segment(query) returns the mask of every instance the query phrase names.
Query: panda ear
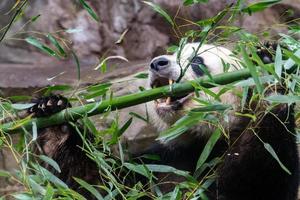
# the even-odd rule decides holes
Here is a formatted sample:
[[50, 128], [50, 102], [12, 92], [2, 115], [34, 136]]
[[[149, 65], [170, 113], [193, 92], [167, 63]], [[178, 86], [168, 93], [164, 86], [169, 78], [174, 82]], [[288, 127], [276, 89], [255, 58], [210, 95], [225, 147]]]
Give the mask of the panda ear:
[[202, 67], [206, 67], [204, 63], [204, 59], [203, 58], [199, 56], [195, 56], [192, 60], [191, 62], [191, 66], [194, 73], [198, 76], [202, 76], [204, 75], [204, 71], [200, 68]]

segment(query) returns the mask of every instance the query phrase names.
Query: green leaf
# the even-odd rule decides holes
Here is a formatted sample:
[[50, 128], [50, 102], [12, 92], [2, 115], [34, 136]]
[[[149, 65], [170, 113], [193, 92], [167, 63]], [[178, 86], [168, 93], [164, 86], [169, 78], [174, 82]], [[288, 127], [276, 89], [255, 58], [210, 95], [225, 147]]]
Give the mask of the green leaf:
[[8, 97], [9, 99], [10, 100], [14, 102], [18, 102], [22, 101], [25, 102], [29, 102], [32, 98], [32, 96], [18, 95], [20, 96], [12, 96]]
[[173, 189], [172, 196], [171, 195], [170, 200], [181, 200], [182, 198], [182, 192], [181, 192], [179, 187], [177, 184], [174, 190]]
[[157, 140], [166, 141], [164, 142], [169, 141], [179, 136], [185, 132], [194, 125], [198, 123], [199, 123], [200, 120], [203, 119], [203, 113], [199, 113], [191, 112], [187, 115], [186, 115], [180, 119], [167, 130], [160, 133], [159, 138], [158, 136]]
[[85, 95], [84, 96], [85, 99], [90, 99], [101, 96], [106, 94], [106, 93], [109, 89], [108, 88], [104, 88], [104, 89], [96, 91], [97, 92], [89, 93]]
[[252, 77], [256, 85], [257, 91], [261, 94], [263, 92], [263, 88], [259, 78], [258, 73], [256, 68], [249, 58], [249, 57], [244, 46], [241, 46], [242, 53], [246, 66], [250, 71]]
[[2, 170], [0, 170], [0, 177], [11, 177], [11, 174], [9, 172]]
[[35, 141], [37, 138], [38, 133], [37, 132], [37, 126], [36, 121], [32, 121], [32, 141]]
[[45, 168], [39, 165], [32, 163], [31, 164], [36, 170], [36, 171], [40, 172], [43, 176], [47, 180], [51, 182], [58, 187], [61, 187], [66, 189], [69, 187], [61, 180], [48, 170]]
[[90, 15], [95, 21], [99, 22], [99, 18], [95, 11], [94, 11], [88, 3], [84, 0], [79, 0], [80, 4], [81, 3], [84, 8]]
[[43, 200], [52, 200], [53, 199], [54, 191], [53, 187], [49, 184], [48, 184], [46, 189], [46, 193], [44, 197], [43, 196]]
[[63, 48], [62, 47], [56, 39], [57, 38], [55, 38], [49, 33], [47, 36], [52, 44], [55, 46], [62, 57], [66, 57], [67, 55]]
[[146, 115], [146, 118], [134, 112], [129, 112], [129, 115], [131, 115], [147, 123], [148, 123], [149, 120], [148, 120]]
[[145, 165], [149, 171], [153, 172], [164, 173], [173, 173], [177, 175], [182, 176], [189, 179], [190, 180], [196, 181], [190, 174], [188, 171], [179, 170], [173, 167], [165, 165], [152, 164], [148, 164], [146, 165]]
[[109, 87], [113, 84], [111, 83], [100, 83], [102, 84], [93, 85], [88, 87], [87, 90], [87, 91], [91, 92], [95, 92], [100, 90], [100, 91], [105, 89], [109, 89]]
[[101, 194], [91, 185], [89, 184], [85, 181], [81, 179], [74, 177], [73, 177], [77, 183], [78, 183], [84, 188], [88, 191], [95, 197], [99, 200], [102, 200], [103, 198]]
[[275, 64], [274, 62], [275, 68], [275, 72], [279, 78], [280, 76], [281, 78], [282, 70], [282, 54], [281, 50], [280, 45], [277, 45], [276, 53], [275, 58]]
[[151, 8], [157, 12], [162, 16], [173, 26], [175, 25], [172, 19], [166, 12], [167, 11], [165, 11], [158, 5], [151, 2], [145, 1], [143, 1], [143, 2], [151, 7], [153, 7]]
[[49, 95], [54, 91], [67, 91], [72, 89], [72, 87], [68, 85], [53, 85], [55, 86], [50, 86], [44, 89], [46, 89], [46, 90], [44, 94], [45, 96]]
[[76, 64], [77, 70], [77, 79], [80, 80], [81, 76], [80, 70], [81, 66], [80, 68], [80, 63], [78, 58], [75, 52], [72, 50], [71, 52]]
[[15, 104], [11, 104], [11, 107], [14, 109], [18, 110], [22, 110], [27, 109], [35, 105], [34, 103], [22, 104], [17, 103]]
[[24, 40], [28, 43], [38, 48], [49, 55], [54, 57], [58, 58], [57, 53], [49, 47], [46, 45], [41, 43], [38, 39], [31, 36], [29, 37], [28, 37]]
[[124, 163], [124, 166], [128, 169], [137, 173], [146, 177], [150, 179], [152, 176], [151, 174], [145, 165], [135, 165], [131, 163]]
[[56, 161], [55, 161], [51, 158], [44, 155], [39, 155], [39, 158], [46, 163], [53, 167], [57, 172], [61, 173], [61, 170], [59, 166]]
[[291, 175], [291, 173], [283, 164], [278, 157], [276, 153], [270, 144], [266, 143], [264, 143], [264, 147], [272, 156], [278, 163], [282, 169], [290, 175]]
[[288, 95], [272, 95], [265, 98], [268, 101], [276, 103], [285, 103], [290, 104], [295, 103], [300, 101], [300, 96]]
[[[295, 65], [295, 61], [299, 61], [298, 59], [300, 59], [300, 49], [298, 50], [293, 54], [292, 52], [287, 52], [284, 50], [283, 49], [284, 53], [284, 54], [289, 55], [290, 58], [286, 61], [284, 65], [284, 69], [288, 69], [287, 70], [291, 68]], [[299, 66], [299, 62], [298, 63]]]
[[147, 79], [148, 77], [148, 73], [140, 73], [136, 75], [135, 74], [134, 78], [143, 79]]
[[231, 105], [221, 104], [215, 104], [211, 105], [195, 108], [190, 111], [193, 112], [204, 112], [219, 111], [223, 111], [228, 109], [232, 107]]
[[22, 193], [20, 194], [14, 194], [12, 195], [15, 199], [20, 200], [32, 200], [33, 199], [32, 196], [26, 193]]
[[265, 1], [261, 1], [256, 3], [251, 4], [247, 7], [242, 9], [242, 12], [245, 12], [251, 15], [252, 13], [256, 12], [261, 11], [278, 3], [282, 1], [280, 0], [263, 0]]
[[44, 195], [46, 194], [46, 190], [31, 177], [29, 177], [29, 183], [33, 191], [35, 191], [37, 193]]
[[131, 118], [128, 119], [123, 126], [112, 134], [112, 137], [110, 141], [110, 144], [116, 144], [118, 142], [118, 138], [126, 131], [131, 124], [133, 120], [132, 116]]
[[169, 46], [166, 51], [169, 53], [176, 53], [174, 52], [178, 51], [178, 49], [179, 47], [175, 45], [171, 45], [173, 46]]
[[31, 17], [30, 21], [33, 22], [35, 22], [41, 15], [42, 14], [38, 14], [38, 15]]
[[[296, 51], [296, 53], [294, 53], [286, 49], [283, 49], [284, 54], [288, 56], [293, 61], [298, 65], [300, 65], [300, 59], [299, 52], [300, 50]], [[287, 67], [286, 65], [288, 64], [286, 64], [285, 67]], [[289, 61], [290, 60], [286, 61], [289, 62]]]
[[209, 0], [184, 0], [183, 4], [186, 6], [191, 5], [197, 3], [208, 3]]
[[202, 167], [202, 166], [205, 162], [210, 154], [213, 148], [220, 137], [222, 135], [220, 129], [216, 129], [212, 135], [211, 135], [202, 152], [197, 162], [196, 169], [197, 170]]

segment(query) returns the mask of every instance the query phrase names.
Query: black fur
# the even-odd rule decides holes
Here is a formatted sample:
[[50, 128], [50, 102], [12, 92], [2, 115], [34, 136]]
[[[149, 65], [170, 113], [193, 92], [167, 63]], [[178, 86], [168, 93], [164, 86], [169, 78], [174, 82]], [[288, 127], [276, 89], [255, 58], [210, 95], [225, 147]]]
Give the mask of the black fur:
[[204, 75], [204, 71], [200, 68], [202, 67], [206, 67], [204, 63], [204, 59], [200, 56], [197, 56], [193, 58], [191, 62], [191, 65], [192, 69], [197, 76], [199, 76], [199, 77]]
[[[98, 168], [95, 162], [91, 160], [81, 148], [83, 147], [83, 142], [76, 130], [68, 122], [60, 125], [41, 129], [38, 130], [38, 134], [37, 143], [34, 151], [38, 154], [44, 154], [56, 161], [62, 171], [60, 173], [51, 167], [52, 166], [45, 165], [46, 168], [63, 181], [71, 188], [82, 194], [89, 199], [92, 199], [89, 192], [79, 187], [80, 186], [72, 177], [77, 177], [84, 180], [90, 184], [97, 184], [100, 180]], [[53, 114], [71, 106], [67, 99], [59, 95], [52, 95], [54, 96], [43, 97], [38, 99], [34, 99], [33, 102], [37, 104], [28, 109], [28, 113], [36, 117], [44, 117]]]
[[[249, 120], [249, 118], [241, 118], [240, 127], [229, 130], [230, 139], [228, 143], [223, 139], [216, 144], [210, 158], [226, 156], [224, 160], [218, 168], [216, 181], [207, 194], [209, 195], [210, 199], [227, 200], [296, 200], [298, 188], [298, 175], [299, 173], [297, 148], [295, 140], [295, 135], [294, 113], [293, 106], [288, 106], [285, 104], [280, 104], [267, 113], [263, 112], [257, 119], [257, 123]], [[178, 169], [194, 172], [198, 158], [206, 142], [204, 138], [189, 136], [193, 138], [189, 143], [182, 141], [182, 145], [170, 146], [157, 143], [152, 146], [140, 154], [155, 154], [160, 156], [160, 161], [151, 161], [144, 159], [143, 162], [148, 163], [164, 164], [172, 166]], [[282, 169], [278, 163], [265, 148], [263, 142], [270, 144], [283, 164], [291, 173], [290, 175]], [[176, 184], [175, 180], [173, 187], [169, 186], [162, 189], [171, 190]]]
[[[222, 157], [223, 161], [216, 169], [217, 178], [215, 182], [206, 193], [212, 200], [296, 200], [297, 196], [299, 167], [298, 164], [298, 157], [295, 134], [294, 110], [293, 105], [281, 104], [275, 106], [266, 113], [266, 102], [260, 101], [250, 105], [251, 109], [245, 109], [245, 114], [248, 113], [257, 116], [256, 121], [251, 121], [249, 117], [239, 117], [240, 122], [238, 127], [231, 127], [228, 133], [229, 139], [222, 138], [215, 146], [210, 156], [209, 160], [215, 157]], [[67, 183], [70, 187], [80, 192], [90, 199], [88, 192], [84, 190], [79, 190], [78, 184], [71, 178], [74, 176], [79, 177], [92, 184], [101, 183], [97, 164], [87, 157], [85, 153], [79, 148], [83, 145], [81, 139], [72, 126], [65, 124], [62, 125], [39, 130], [39, 136], [37, 141], [41, 152], [53, 158], [61, 167], [62, 173], [54, 172], [57, 176]], [[207, 141], [206, 138], [196, 137], [192, 134], [186, 134], [188, 138], [180, 143], [172, 147], [158, 143], [153, 144], [143, 152], [130, 156], [135, 160], [142, 163], [150, 164], [162, 164], [171, 166], [181, 170], [185, 170], [194, 173], [197, 161]], [[48, 97], [38, 100], [36, 105], [29, 109], [28, 112], [36, 116], [46, 116], [52, 114], [70, 106], [66, 99], [59, 96]], [[184, 180], [184, 178], [168, 174], [156, 174], [160, 180], [169, 181], [169, 184], [161, 184], [161, 190], [165, 192], [170, 191], [180, 182]], [[291, 175], [284, 171], [270, 153], [264, 148], [264, 143], [272, 145], [271, 146], [282, 163], [291, 173]], [[154, 154], [160, 157], [158, 161], [142, 158], [146, 154]], [[138, 177], [139, 180], [144, 181], [144, 178]], [[264, 62], [273, 58], [263, 59]], [[49, 100], [53, 101], [49, 105]]]

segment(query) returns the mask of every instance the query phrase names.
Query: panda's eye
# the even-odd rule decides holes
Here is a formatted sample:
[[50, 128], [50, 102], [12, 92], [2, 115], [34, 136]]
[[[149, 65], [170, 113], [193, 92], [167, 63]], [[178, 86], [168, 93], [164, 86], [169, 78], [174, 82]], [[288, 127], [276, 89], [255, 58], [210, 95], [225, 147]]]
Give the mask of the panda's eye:
[[191, 66], [194, 73], [198, 76], [202, 76], [204, 75], [204, 71], [200, 68], [202, 67], [206, 67], [204, 63], [204, 61], [202, 57], [198, 56], [197, 56], [193, 58], [191, 62]]

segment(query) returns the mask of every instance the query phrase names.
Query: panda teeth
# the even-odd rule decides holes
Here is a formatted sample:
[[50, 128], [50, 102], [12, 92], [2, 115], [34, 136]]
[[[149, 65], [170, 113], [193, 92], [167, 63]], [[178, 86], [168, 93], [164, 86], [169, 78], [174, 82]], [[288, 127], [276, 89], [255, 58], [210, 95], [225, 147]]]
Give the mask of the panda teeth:
[[168, 97], [166, 100], [166, 105], [170, 105], [171, 103], [171, 97]]

